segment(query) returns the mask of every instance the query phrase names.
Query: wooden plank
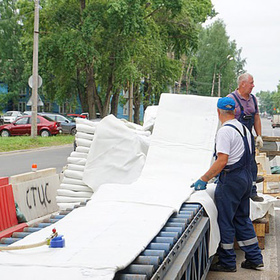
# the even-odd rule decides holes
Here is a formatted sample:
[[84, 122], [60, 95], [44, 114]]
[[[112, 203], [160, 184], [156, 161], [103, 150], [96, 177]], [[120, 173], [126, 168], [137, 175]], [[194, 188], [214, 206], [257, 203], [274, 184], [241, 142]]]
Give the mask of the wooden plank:
[[280, 137], [274, 136], [262, 136], [263, 141], [272, 142], [280, 142]]
[[261, 153], [266, 153], [267, 156], [279, 156], [280, 155], [280, 151], [273, 151], [265, 150], [261, 150]]

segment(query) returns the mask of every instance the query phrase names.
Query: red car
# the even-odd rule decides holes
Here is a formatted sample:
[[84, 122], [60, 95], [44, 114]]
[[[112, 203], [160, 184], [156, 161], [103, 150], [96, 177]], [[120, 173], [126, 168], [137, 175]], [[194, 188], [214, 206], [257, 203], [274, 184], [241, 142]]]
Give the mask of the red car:
[[83, 113], [79, 114], [67, 114], [68, 117], [77, 118], [77, 117], [82, 118], [90, 119], [89, 118], [89, 114], [87, 113]]
[[[0, 134], [3, 138], [4, 137], [19, 135], [30, 135], [31, 133], [31, 116], [24, 116], [19, 118], [15, 121], [13, 123], [0, 126]], [[52, 121], [51, 119], [47, 117], [43, 117], [38, 115], [37, 118], [37, 133], [43, 137], [45, 137], [58, 134], [60, 130], [60, 128], [57, 123], [57, 122]]]

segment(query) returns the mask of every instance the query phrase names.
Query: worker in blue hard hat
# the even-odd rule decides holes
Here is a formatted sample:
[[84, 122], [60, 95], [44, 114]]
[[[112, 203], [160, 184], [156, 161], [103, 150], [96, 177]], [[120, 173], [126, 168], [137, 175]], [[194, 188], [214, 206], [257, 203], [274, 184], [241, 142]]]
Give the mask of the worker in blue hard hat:
[[254, 269], [258, 269], [264, 266], [261, 251], [258, 245], [258, 240], [251, 220], [249, 216], [250, 206], [249, 201], [252, 185], [251, 160], [252, 162], [251, 135], [249, 130], [235, 118], [234, 114], [235, 108], [235, 103], [233, 99], [228, 97], [218, 99], [218, 105], [217, 103], [219, 120], [221, 121], [222, 126], [218, 131], [216, 138], [216, 160], [207, 172], [191, 186], [198, 190], [206, 189], [207, 182], [214, 177], [218, 175], [218, 182], [215, 191], [215, 201], [218, 212], [218, 222], [221, 238], [218, 250], [218, 262], [211, 265], [210, 270], [214, 271], [231, 272], [236, 272], [236, 255], [234, 249], [234, 238], [236, 237], [239, 246], [245, 253], [245, 260], [241, 264], [241, 268]]

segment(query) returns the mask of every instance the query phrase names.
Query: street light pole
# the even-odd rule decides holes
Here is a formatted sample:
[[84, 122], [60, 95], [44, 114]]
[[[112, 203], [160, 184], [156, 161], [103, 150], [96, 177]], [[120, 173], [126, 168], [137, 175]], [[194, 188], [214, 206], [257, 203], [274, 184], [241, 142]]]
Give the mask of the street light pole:
[[218, 97], [222, 96], [221, 95], [221, 70], [228, 62], [229, 61], [233, 60], [233, 58], [230, 54], [229, 56], [228, 54], [226, 62], [219, 67], [218, 80]]
[[31, 127], [31, 136], [32, 138], [36, 138], [37, 134], [37, 110], [38, 90], [38, 53], [39, 33], [39, 0], [34, 0], [35, 5], [34, 16], [34, 32], [33, 53], [33, 70], [32, 77], [33, 75], [32, 88], [32, 108]]

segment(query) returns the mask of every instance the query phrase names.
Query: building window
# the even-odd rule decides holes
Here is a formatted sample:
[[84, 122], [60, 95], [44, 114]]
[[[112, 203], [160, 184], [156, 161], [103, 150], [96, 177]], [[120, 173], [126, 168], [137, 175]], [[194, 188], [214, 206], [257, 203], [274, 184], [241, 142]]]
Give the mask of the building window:
[[45, 102], [44, 105], [44, 111], [47, 112], [51, 112], [52, 110], [52, 106], [51, 102]]
[[68, 113], [68, 105], [67, 107], [68, 104], [67, 103], [63, 103], [63, 105], [61, 106], [59, 106], [59, 112], [60, 114], [64, 114]]
[[127, 101], [125, 105], [123, 107], [123, 115], [127, 115], [126, 116], [128, 115], [128, 110], [129, 112], [128, 108], [129, 110], [128, 106], [129, 108], [128, 103], [130, 102]]
[[26, 112], [26, 102], [19, 102], [18, 105], [18, 111], [24, 112], [25, 110]]

